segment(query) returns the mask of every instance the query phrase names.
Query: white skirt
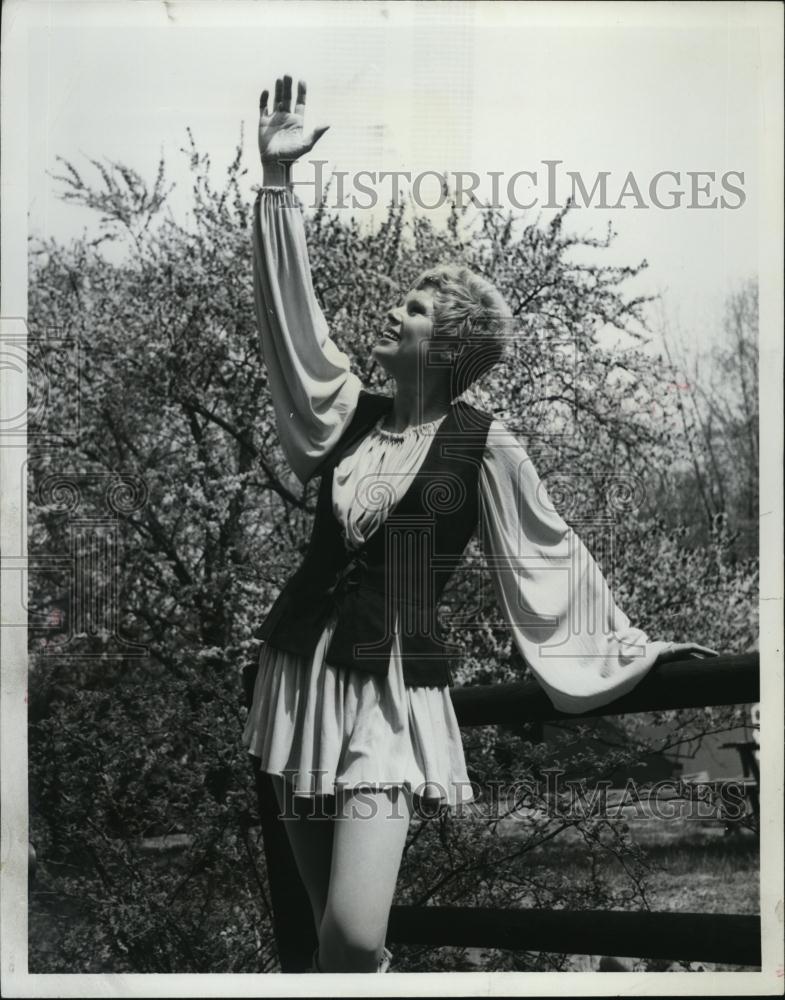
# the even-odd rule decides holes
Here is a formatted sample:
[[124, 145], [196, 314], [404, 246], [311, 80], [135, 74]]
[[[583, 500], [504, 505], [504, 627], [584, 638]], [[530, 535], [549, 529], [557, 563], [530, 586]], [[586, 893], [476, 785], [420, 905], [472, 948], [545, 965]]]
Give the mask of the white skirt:
[[385, 677], [325, 662], [325, 653], [335, 627], [335, 618], [325, 628], [312, 657], [305, 657], [263, 644], [252, 703], [243, 732], [243, 745], [260, 760], [261, 771], [284, 775], [293, 785], [293, 794], [305, 796], [330, 794], [349, 789], [403, 786], [428, 805], [457, 806], [475, 799], [468, 777], [460, 731], [447, 685], [407, 687], [404, 683], [398, 636], [394, 636], [389, 669]]

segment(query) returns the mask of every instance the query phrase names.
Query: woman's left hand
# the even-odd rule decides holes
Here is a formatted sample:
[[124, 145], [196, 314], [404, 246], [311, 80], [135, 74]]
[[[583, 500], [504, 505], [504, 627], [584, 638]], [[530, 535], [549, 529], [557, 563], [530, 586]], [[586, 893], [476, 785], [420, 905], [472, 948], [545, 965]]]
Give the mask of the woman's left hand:
[[720, 655], [716, 650], [693, 643], [672, 643], [671, 646], [657, 657], [658, 663], [697, 658], [715, 657]]

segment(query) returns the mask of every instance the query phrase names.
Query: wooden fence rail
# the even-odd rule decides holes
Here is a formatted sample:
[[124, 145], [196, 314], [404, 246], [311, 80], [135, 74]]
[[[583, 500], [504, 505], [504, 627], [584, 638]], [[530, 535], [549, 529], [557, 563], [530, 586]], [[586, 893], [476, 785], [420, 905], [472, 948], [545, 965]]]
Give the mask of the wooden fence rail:
[[434, 946], [444, 945], [616, 956], [673, 960], [680, 957], [703, 961], [745, 965], [760, 965], [760, 918], [746, 915], [612, 911], [552, 911], [536, 909], [503, 909], [463, 907], [395, 906], [391, 913], [387, 939], [401, 943]]
[[[640, 958], [713, 961], [741, 965], [760, 966], [760, 920], [757, 915], [662, 913], [630, 911], [584, 911], [392, 906], [387, 942], [439, 946], [493, 947], [568, 954], [606, 954]], [[451, 688], [451, 694], [460, 726], [504, 724], [613, 715], [657, 710], [752, 703], [759, 700], [759, 657], [757, 653], [700, 660], [676, 661], [658, 665], [629, 694], [595, 710], [580, 715], [557, 712], [536, 682]], [[255, 774], [279, 958], [283, 972], [306, 972], [318, 942], [308, 898], [292, 855], [270, 777], [256, 767]]]
[[519, 723], [595, 717], [663, 710], [751, 703], [759, 700], [759, 654], [753, 653], [695, 660], [667, 662], [657, 666], [628, 694], [594, 710], [578, 714], [560, 712], [554, 708], [543, 689], [535, 682], [484, 685], [451, 688], [451, 696], [460, 726]]

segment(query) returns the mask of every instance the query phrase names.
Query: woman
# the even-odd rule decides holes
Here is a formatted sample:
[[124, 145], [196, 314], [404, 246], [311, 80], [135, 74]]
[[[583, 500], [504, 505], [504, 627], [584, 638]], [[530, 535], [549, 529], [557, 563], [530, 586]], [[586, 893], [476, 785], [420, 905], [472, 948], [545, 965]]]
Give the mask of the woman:
[[[295, 110], [291, 112], [292, 78], [277, 81], [272, 115], [262, 93], [259, 141], [264, 176], [254, 218], [254, 270], [257, 316], [280, 440], [289, 464], [302, 482], [321, 474], [316, 519], [306, 559], [280, 594], [262, 627], [263, 647], [243, 742], [274, 781], [294, 855], [312, 906], [319, 941], [313, 972], [387, 971], [391, 955], [385, 944], [386, 929], [411, 811], [417, 805], [454, 807], [473, 798], [450, 694], [452, 649], [443, 641], [435, 613], [440, 595], [474, 528], [478, 526], [495, 590], [520, 652], [557, 707], [575, 713], [612, 701], [633, 687], [662, 656], [711, 651], [649, 640], [618, 610], [596, 565], [583, 545], [553, 509], [521, 444], [499, 421], [456, 398], [502, 356], [512, 314], [491, 284], [461, 267], [446, 266], [425, 273], [388, 317], [373, 354], [394, 381], [394, 396], [366, 393], [330, 334], [314, 295], [300, 210], [288, 186], [291, 164], [311, 149], [325, 129], [303, 135], [305, 83], [299, 84]], [[314, 796], [327, 796], [328, 810], [313, 810]]]

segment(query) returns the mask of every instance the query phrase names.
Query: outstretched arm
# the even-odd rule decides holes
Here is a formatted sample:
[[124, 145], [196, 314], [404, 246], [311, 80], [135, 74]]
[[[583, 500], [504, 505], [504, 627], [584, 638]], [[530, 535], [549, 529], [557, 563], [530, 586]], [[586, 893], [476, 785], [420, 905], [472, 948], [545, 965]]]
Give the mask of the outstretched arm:
[[555, 511], [525, 450], [516, 437], [497, 421], [492, 424], [480, 474], [481, 540], [499, 603], [518, 649], [557, 709], [576, 714], [610, 703], [633, 688], [658, 661], [696, 655], [713, 655], [713, 651], [696, 645], [649, 640], [644, 632], [634, 627], [615, 602], [600, 569], [582, 541]]
[[303, 125], [306, 90], [304, 81], [299, 84], [295, 111], [291, 111], [291, 77], [277, 81], [273, 114], [267, 110], [268, 92], [264, 91], [260, 101], [259, 148], [263, 166], [263, 186], [256, 200], [253, 228], [254, 293], [261, 348], [268, 372], [279, 437], [288, 463], [301, 481], [305, 483], [323, 457], [332, 449], [355, 410], [362, 383], [350, 370], [349, 358], [334, 344], [313, 288], [301, 209], [289, 185], [291, 165], [316, 143], [327, 127], [303, 135]]

